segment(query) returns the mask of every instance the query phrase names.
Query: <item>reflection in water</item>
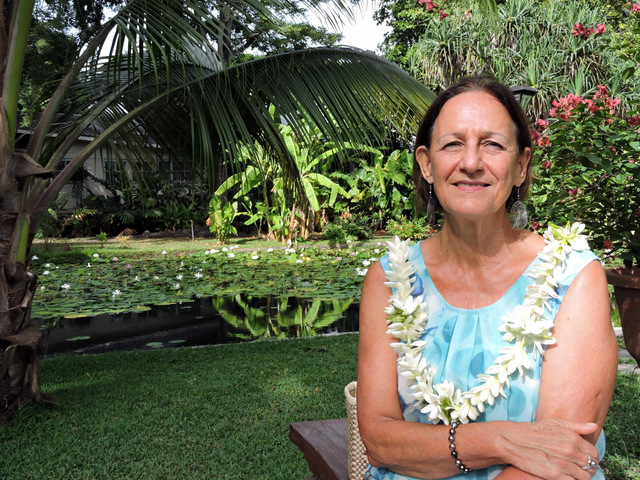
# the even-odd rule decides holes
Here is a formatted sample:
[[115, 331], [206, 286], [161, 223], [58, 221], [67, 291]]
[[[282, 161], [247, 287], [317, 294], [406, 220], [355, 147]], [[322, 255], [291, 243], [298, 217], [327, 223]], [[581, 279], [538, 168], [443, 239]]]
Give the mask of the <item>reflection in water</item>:
[[106, 314], [90, 317], [60, 319], [55, 326], [46, 329], [45, 336], [49, 344], [48, 353], [55, 353], [73, 351], [98, 353], [113, 350], [147, 349], [161, 347], [206, 345], [236, 342], [270, 337], [285, 338], [307, 336], [325, 333], [358, 331], [358, 304], [350, 300], [308, 300], [299, 298], [255, 297], [244, 295], [230, 297], [199, 298], [187, 303], [155, 306], [151, 310], [114, 315]]

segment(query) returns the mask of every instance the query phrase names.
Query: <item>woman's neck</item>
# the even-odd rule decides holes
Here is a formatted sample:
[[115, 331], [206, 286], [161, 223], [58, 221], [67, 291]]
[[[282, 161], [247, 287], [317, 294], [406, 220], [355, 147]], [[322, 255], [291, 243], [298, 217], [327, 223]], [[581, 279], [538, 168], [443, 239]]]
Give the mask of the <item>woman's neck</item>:
[[442, 231], [437, 235], [438, 249], [443, 256], [443, 260], [456, 263], [460, 265], [479, 266], [486, 262], [497, 262], [508, 261], [511, 248], [515, 243], [527, 237], [530, 232], [512, 229], [506, 215], [491, 222], [462, 221], [445, 217], [445, 222]]

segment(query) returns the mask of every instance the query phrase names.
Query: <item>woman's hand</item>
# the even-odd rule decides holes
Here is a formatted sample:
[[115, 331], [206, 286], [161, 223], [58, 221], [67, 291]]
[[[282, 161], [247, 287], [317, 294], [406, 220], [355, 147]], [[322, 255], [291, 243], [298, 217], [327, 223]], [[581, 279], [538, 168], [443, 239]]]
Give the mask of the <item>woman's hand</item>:
[[596, 467], [586, 470], [582, 468], [589, 463], [589, 458], [599, 462], [597, 448], [584, 438], [599, 430], [599, 426], [594, 423], [573, 422], [554, 418], [528, 423], [509, 423], [499, 430], [498, 448], [504, 452], [506, 462], [517, 469], [508, 468], [498, 478], [502, 480], [538, 478], [551, 480], [564, 479], [588, 480], [595, 474]]

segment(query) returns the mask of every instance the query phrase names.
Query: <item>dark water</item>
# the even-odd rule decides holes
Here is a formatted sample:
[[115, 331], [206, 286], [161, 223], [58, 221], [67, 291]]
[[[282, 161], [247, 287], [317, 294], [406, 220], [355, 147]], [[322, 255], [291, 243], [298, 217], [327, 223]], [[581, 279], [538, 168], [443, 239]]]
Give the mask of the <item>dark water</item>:
[[310, 300], [291, 297], [287, 299], [272, 297], [251, 297], [238, 295], [233, 297], [202, 298], [180, 304], [156, 306], [149, 311], [60, 320], [54, 327], [46, 328], [44, 335], [48, 345], [47, 353], [101, 353], [109, 351], [207, 345], [247, 341], [265, 338], [289, 338], [328, 333], [353, 332], [358, 331], [358, 302], [342, 301]]

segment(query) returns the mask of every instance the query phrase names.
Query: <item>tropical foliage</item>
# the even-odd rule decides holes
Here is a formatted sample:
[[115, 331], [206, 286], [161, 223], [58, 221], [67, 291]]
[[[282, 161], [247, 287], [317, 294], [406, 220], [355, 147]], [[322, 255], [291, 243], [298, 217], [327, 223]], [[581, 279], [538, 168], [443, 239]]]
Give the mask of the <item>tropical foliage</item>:
[[[237, 160], [240, 145], [254, 145], [254, 141], [281, 153], [280, 161], [296, 189], [301, 189], [297, 166], [283, 143], [277, 126], [267, 111], [272, 103], [295, 132], [304, 132], [299, 119], [311, 119], [327, 138], [349, 140], [375, 137], [380, 121], [399, 131], [411, 130], [431, 99], [428, 90], [396, 67], [370, 53], [335, 48], [294, 51], [226, 66], [217, 48], [229, 38], [228, 21], [239, 11], [254, 9], [266, 22], [274, 16], [260, 1], [218, 2], [217, 14], [222, 8], [228, 14], [223, 21], [199, 0], [131, 0], [98, 30], [80, 50], [80, 55], [59, 83], [30, 134], [24, 150], [17, 149], [18, 104], [21, 88], [20, 81], [35, 0], [4, 0], [0, 35], [8, 40], [0, 47], [2, 103], [0, 114], [0, 212], [3, 220], [0, 239], [0, 395], [5, 399], [0, 415], [3, 420], [27, 397], [40, 398], [37, 363], [41, 334], [29, 321], [30, 307], [37, 289], [37, 277], [27, 276], [32, 242], [45, 211], [71, 177], [96, 151], [109, 150], [123, 172], [128, 171], [144, 185], [144, 172], [153, 170], [159, 158], [147, 154], [160, 148], [173, 160], [185, 161], [203, 178], [214, 180], [217, 167]], [[94, 139], [50, 180], [73, 143], [90, 128]]]
[[621, 116], [619, 110], [619, 99], [610, 96], [606, 86], [601, 86], [592, 98], [584, 98], [572, 94], [554, 101], [549, 120], [541, 120], [537, 123], [543, 131], [536, 136], [539, 147], [536, 153], [536, 180], [532, 188], [532, 201], [537, 219], [552, 219], [556, 222], [575, 220], [586, 223], [592, 234], [593, 246], [603, 251], [605, 256], [622, 259], [629, 267], [633, 264], [640, 265], [640, 203], [638, 195], [640, 191], [640, 105], [633, 111]]
[[571, 93], [582, 95], [593, 93], [598, 85], [607, 84], [614, 95], [623, 98], [623, 103], [637, 99], [639, 94], [636, 87], [640, 80], [638, 70], [625, 54], [624, 43], [629, 37], [618, 32], [618, 21], [630, 22], [627, 10], [617, 10], [615, 23], [606, 9], [580, 1], [553, 2], [549, 1], [511, 0], [497, 5], [497, 14], [483, 14], [482, 10], [469, 10], [468, 6], [456, 6], [456, 2], [442, 3], [447, 16], [435, 14], [426, 15], [427, 28], [406, 54], [412, 74], [424, 80], [427, 85], [437, 90], [453, 83], [463, 76], [482, 74], [491, 75], [507, 85], [523, 85], [535, 88], [539, 93], [531, 99], [524, 97], [524, 104], [533, 119], [547, 115], [553, 100]]
[[[301, 122], [302, 132], [297, 134], [290, 125], [278, 123], [280, 134], [288, 153], [295, 163], [301, 188], [296, 192], [284, 171], [274, 157], [274, 152], [270, 152], [257, 143], [252, 150], [246, 147], [241, 151], [245, 170], [229, 177], [215, 192], [216, 197], [235, 191], [233, 198], [241, 200], [245, 210], [241, 213], [248, 217], [246, 225], [258, 224], [258, 234], [263, 223], [267, 225], [269, 237], [282, 240], [297, 237], [307, 238], [314, 229], [317, 214], [322, 208], [334, 206], [338, 196], [349, 197], [348, 193], [337, 183], [328, 176], [338, 156], [346, 151], [373, 150], [364, 143], [340, 142], [326, 139], [320, 130], [309, 122]], [[275, 108], [271, 107], [269, 112], [277, 123]], [[212, 225], [216, 223], [211, 219]]]

